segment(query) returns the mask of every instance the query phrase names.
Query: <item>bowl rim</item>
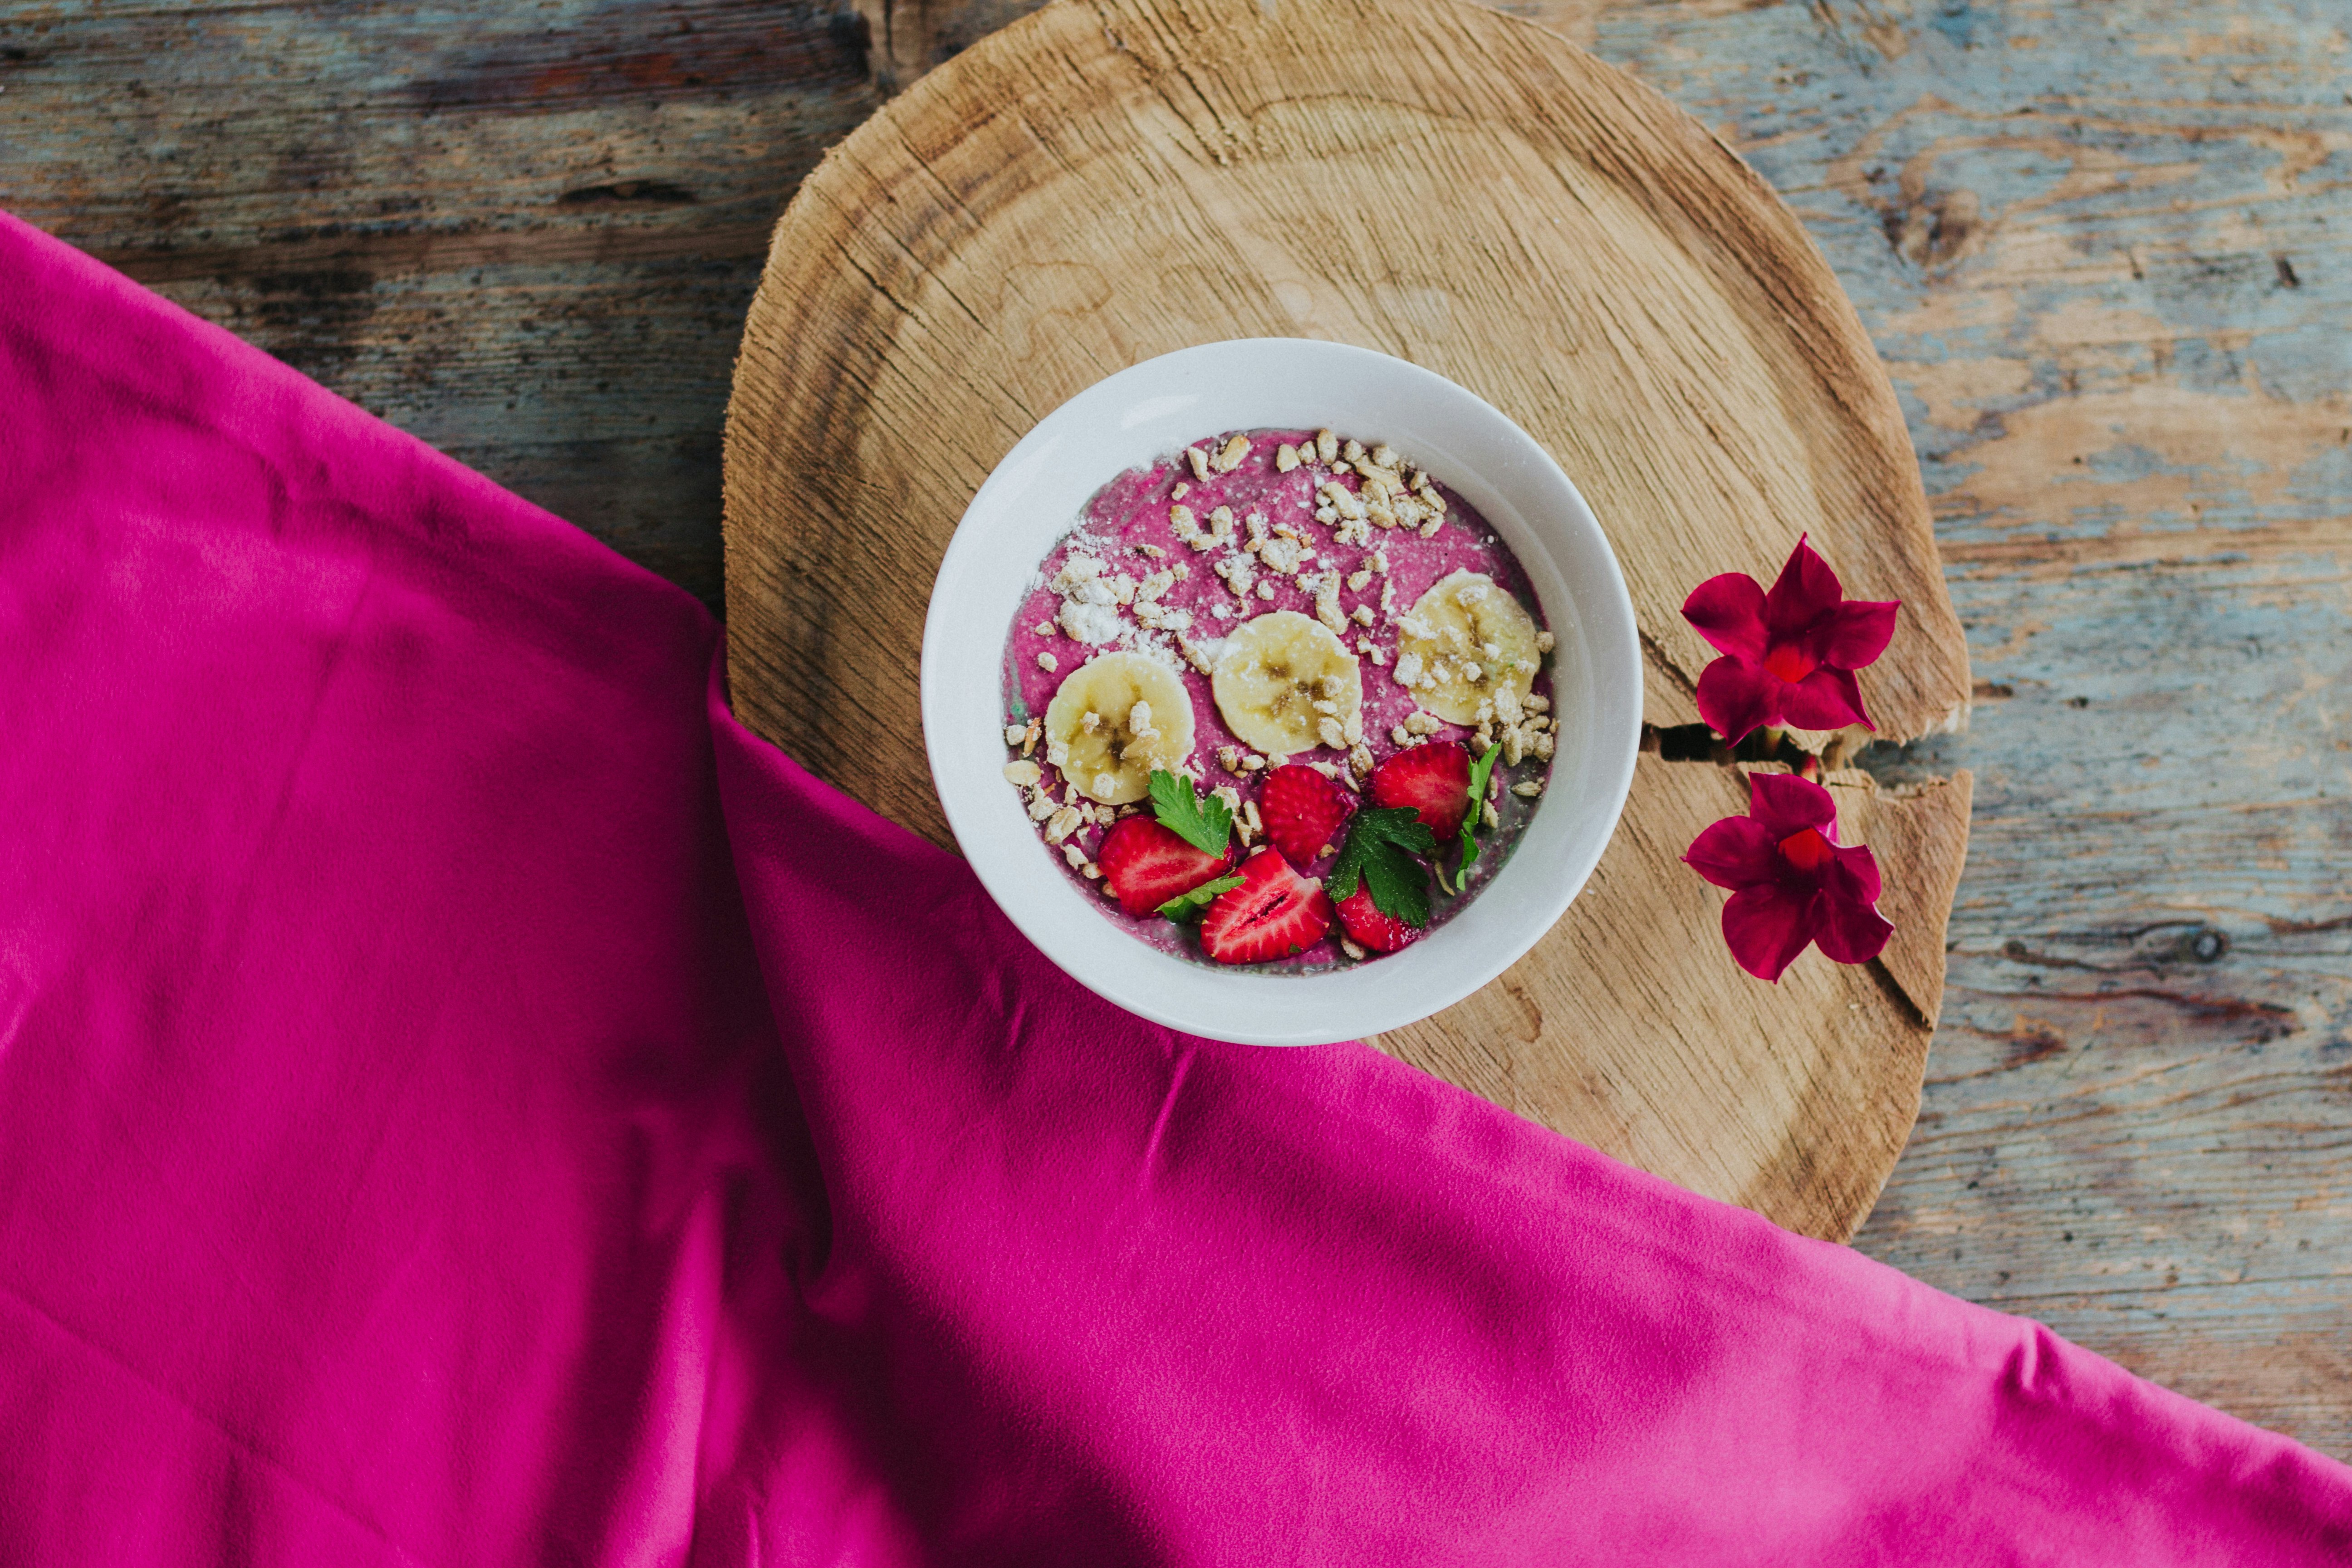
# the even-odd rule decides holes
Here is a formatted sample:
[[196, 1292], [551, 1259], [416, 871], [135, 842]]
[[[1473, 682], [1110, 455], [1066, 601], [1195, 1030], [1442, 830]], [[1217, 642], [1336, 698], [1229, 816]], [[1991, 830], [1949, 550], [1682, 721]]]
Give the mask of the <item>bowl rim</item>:
[[[1640, 743], [1643, 668], [1633, 609], [1615, 553], [1590, 507], [1549, 452], [1495, 405], [1438, 373], [1377, 351], [1313, 338], [1241, 338], [1202, 343], [1144, 360], [1093, 383], [1035, 422], [994, 467], [964, 510], [932, 584], [920, 654], [920, 708], [927, 761], [951, 833], [990, 896], [1017, 929], [1072, 978], [1124, 1009], [1183, 1033], [1249, 1045], [1307, 1045], [1358, 1038], [1430, 1016], [1489, 984], [1540, 941], [1585, 886], [1623, 814]], [[1004, 640], [1025, 587], [974, 605], [971, 595], [1033, 581], [1039, 563], [1112, 477], [1205, 434], [1235, 429], [1365, 426], [1371, 421], [1331, 410], [1346, 403], [1394, 407], [1378, 436], [1417, 453], [1481, 513], [1517, 554], [1563, 651], [1574, 628], [1581, 693], [1573, 822], [1557, 816], [1543, 843], [1567, 838], [1562, 858], [1538, 866], [1527, 855], [1561, 781], [1560, 763], [1507, 864], [1473, 900], [1422, 942], [1377, 961], [1305, 975], [1218, 968], [1157, 951], [1118, 926], [1050, 859], [1002, 773]], [[1042, 483], [1078, 493], [1066, 514], [1005, 522], [1001, 514]], [[1496, 459], [1466, 468], [1440, 451], [1465, 439]], [[1292, 382], [1348, 388], [1307, 409]], [[1002, 533], [1011, 527], [1042, 539], [1038, 548], [1003, 546]], [[1049, 466], [1064, 457], [1093, 478], [1081, 482]], [[971, 657], [973, 627], [987, 631], [985, 658]], [[1290, 417], [1229, 413], [1286, 407]], [[1394, 427], [1412, 421], [1417, 410], [1423, 434]], [[1554, 666], [1557, 710], [1564, 666]], [[993, 700], [975, 700], [983, 680]]]

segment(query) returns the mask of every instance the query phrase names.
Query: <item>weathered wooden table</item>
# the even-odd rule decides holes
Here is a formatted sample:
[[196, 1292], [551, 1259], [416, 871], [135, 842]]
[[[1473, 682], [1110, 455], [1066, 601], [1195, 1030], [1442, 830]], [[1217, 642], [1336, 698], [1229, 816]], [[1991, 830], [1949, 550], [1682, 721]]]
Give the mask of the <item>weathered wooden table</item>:
[[[2352, 1458], [2352, 20], [2339, 0], [1551, 0], [1517, 6], [1642, 77], [1714, 126], [1796, 205], [1862, 311], [1906, 401], [1979, 684], [1969, 731], [1864, 759], [1884, 780], [1972, 767], [1977, 809], [1922, 1118], [1860, 1247], [1957, 1294], [2030, 1315], [2170, 1386]], [[719, 595], [718, 441], [731, 354], [774, 215], [824, 148], [928, 61], [1026, 8], [1017, 0], [852, 11], [732, 0], [489, 7], [194, 1], [141, 7], [0, 4], [0, 201], [584, 526], [715, 604]]]

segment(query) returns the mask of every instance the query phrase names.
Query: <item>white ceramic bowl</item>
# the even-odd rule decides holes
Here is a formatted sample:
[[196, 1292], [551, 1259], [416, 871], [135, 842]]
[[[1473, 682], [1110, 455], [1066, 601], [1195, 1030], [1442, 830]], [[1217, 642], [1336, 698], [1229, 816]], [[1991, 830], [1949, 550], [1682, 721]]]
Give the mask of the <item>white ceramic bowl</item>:
[[[1527, 952], [1560, 916], [1597, 864], [1626, 800], [1638, 746], [1642, 679], [1634, 614], [1614, 555], [1588, 506], [1549, 454], [1494, 406], [1439, 374], [1375, 352], [1318, 341], [1258, 338], [1206, 344], [1150, 360], [1103, 380], [1047, 415], [999, 464], [970, 504], [944, 557], [929, 601], [921, 655], [921, 716], [933, 780], [959, 846], [993, 898], [1025, 935], [1073, 977], [1118, 1005], [1186, 1033], [1246, 1044], [1306, 1045], [1349, 1039], [1400, 1026], [1441, 1010], [1486, 984]], [[1510, 545], [1530, 579], [1558, 644], [1552, 675], [1560, 740], [1547, 791], [1505, 867], [1471, 902], [1417, 944], [1377, 960], [1307, 976], [1220, 968], [1160, 952], [1121, 929], [1054, 863], [1002, 773], [1004, 653], [1013, 617], [1041, 562], [1108, 479], [1215, 432], [1269, 427], [1327, 427], [1401, 448], [1468, 500]]]

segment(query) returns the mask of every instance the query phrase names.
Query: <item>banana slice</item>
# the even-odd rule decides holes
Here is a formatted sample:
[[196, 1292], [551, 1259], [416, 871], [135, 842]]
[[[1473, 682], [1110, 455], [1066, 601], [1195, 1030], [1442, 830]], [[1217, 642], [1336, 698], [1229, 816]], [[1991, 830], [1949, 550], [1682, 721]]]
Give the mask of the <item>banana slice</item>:
[[1063, 679], [1045, 712], [1043, 728], [1048, 755], [1075, 790], [1103, 805], [1124, 805], [1145, 798], [1153, 769], [1181, 772], [1192, 749], [1195, 723], [1191, 700], [1178, 673], [1151, 658], [1133, 652], [1115, 651], [1097, 656]]
[[1275, 756], [1287, 756], [1328, 746], [1343, 752], [1361, 739], [1361, 683], [1357, 659], [1331, 631], [1309, 616], [1280, 610], [1253, 618], [1231, 632], [1213, 668], [1211, 686], [1219, 711], [1234, 735], [1248, 745]]
[[1422, 708], [1452, 723], [1473, 726], [1494, 720], [1508, 724], [1517, 723], [1538, 665], [1538, 630], [1527, 611], [1511, 594], [1483, 574], [1458, 571], [1434, 584], [1400, 621], [1395, 678], [1412, 690]]

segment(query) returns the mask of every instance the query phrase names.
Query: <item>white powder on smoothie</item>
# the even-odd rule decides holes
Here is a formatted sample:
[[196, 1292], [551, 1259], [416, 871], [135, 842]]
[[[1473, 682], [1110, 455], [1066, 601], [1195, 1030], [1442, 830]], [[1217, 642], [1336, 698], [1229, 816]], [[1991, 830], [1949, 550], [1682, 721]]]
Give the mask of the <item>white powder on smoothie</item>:
[[1077, 598], [1070, 598], [1060, 606], [1055, 618], [1063, 630], [1073, 639], [1085, 644], [1097, 646], [1117, 640], [1123, 628], [1123, 623], [1116, 604], [1092, 603]]

